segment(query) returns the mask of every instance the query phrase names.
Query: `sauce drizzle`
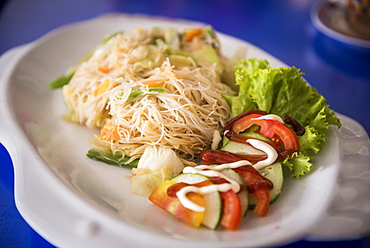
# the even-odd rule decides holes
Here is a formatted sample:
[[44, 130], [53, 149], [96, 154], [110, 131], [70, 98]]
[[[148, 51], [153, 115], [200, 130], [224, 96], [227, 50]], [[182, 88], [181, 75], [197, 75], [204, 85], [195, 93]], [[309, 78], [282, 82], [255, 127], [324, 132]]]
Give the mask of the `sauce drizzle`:
[[[261, 150], [267, 154], [267, 158], [254, 164], [247, 160], [240, 160], [213, 165], [199, 165], [195, 167], [186, 167], [183, 169], [183, 173], [201, 174], [210, 178], [218, 178], [226, 180], [225, 183], [206, 185], [189, 184], [183, 183], [178, 187], [175, 193], [183, 206], [196, 212], [205, 212], [205, 207], [200, 206], [193, 202], [186, 197], [187, 193], [194, 192], [203, 195], [219, 191], [220, 192], [225, 192], [231, 189], [236, 193], [238, 193], [241, 187], [239, 183], [226, 176], [222, 172], [222, 170], [229, 169], [236, 169], [237, 172], [239, 168], [247, 166], [252, 166], [258, 175], [260, 174], [256, 171], [274, 163], [278, 157], [278, 153], [272, 146], [265, 142], [255, 139], [249, 139], [246, 141], [256, 148]], [[271, 185], [261, 178], [260, 180], [256, 180], [256, 185], [247, 185], [250, 191], [254, 191], [259, 188], [269, 188]]]

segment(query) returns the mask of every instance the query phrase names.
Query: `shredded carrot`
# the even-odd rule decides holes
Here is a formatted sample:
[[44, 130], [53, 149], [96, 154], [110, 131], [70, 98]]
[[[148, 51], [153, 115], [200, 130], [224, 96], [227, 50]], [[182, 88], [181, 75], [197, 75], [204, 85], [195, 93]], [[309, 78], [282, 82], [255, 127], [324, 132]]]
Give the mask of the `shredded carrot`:
[[107, 73], [112, 70], [112, 69], [105, 66], [101, 67], [98, 67], [98, 70], [103, 73]]
[[108, 141], [115, 141], [120, 139], [120, 138], [119, 134], [117, 130], [117, 127], [109, 123], [106, 123], [102, 129], [101, 128], [101, 133], [98, 138], [101, 140]]
[[184, 38], [184, 40], [188, 41], [194, 38], [194, 37], [199, 35], [202, 34], [203, 30], [201, 29], [191, 29], [187, 31], [186, 32]]
[[158, 87], [163, 85], [164, 81], [160, 79], [156, 79], [158, 80], [151, 80], [143, 81], [142, 84], [143, 84], [150, 87]]

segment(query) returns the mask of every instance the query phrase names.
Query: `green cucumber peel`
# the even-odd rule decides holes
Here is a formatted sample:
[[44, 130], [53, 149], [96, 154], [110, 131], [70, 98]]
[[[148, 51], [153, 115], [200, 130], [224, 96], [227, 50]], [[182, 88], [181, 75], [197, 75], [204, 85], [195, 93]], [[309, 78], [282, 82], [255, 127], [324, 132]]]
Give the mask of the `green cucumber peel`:
[[91, 159], [98, 161], [103, 162], [107, 164], [121, 167], [130, 168], [137, 168], [137, 167], [139, 160], [139, 159], [134, 160], [128, 163], [128, 162], [130, 158], [126, 157], [112, 155], [110, 154], [106, 154], [93, 149], [90, 149], [86, 155], [88, 157]]

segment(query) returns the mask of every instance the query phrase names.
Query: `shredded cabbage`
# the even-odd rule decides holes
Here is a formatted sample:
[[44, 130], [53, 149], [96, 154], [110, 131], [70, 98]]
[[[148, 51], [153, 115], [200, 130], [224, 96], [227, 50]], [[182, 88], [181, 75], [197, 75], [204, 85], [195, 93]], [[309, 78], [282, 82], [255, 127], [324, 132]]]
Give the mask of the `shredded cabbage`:
[[171, 149], [166, 147], [160, 146], [148, 146], [145, 150], [139, 161], [137, 168], [132, 168], [132, 174], [130, 183], [132, 192], [148, 197], [153, 190], [163, 182], [167, 180], [180, 173], [183, 169], [184, 165], [175, 152]]

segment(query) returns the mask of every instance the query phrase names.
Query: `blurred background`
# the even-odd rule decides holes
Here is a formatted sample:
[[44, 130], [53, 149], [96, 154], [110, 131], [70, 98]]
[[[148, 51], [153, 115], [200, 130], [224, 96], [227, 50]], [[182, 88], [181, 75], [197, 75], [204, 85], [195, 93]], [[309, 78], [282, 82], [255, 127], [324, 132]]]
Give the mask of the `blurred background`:
[[[306, 73], [305, 77], [309, 83], [325, 96], [331, 108], [337, 112], [352, 118], [360, 123], [369, 134], [370, 130], [370, 47], [366, 42], [358, 44], [334, 37], [320, 30], [314, 25], [311, 17], [315, 16], [315, 7], [318, 1], [310, 0], [160, 0], [154, 1], [144, 0], [60, 0], [2, 0], [0, 7], [0, 55], [13, 48], [33, 41], [53, 30], [64, 25], [92, 18], [108, 13], [116, 12], [160, 16], [204, 22], [211, 25], [218, 31], [252, 43], [279, 59], [290, 66], [296, 66]], [[14, 185], [12, 162], [5, 148], [0, 143], [0, 247], [53, 247], [50, 243], [37, 234], [23, 219], [15, 208], [13, 191]], [[297, 241], [283, 247], [370, 247], [370, 239], [365, 237], [360, 239], [322, 242]]]

